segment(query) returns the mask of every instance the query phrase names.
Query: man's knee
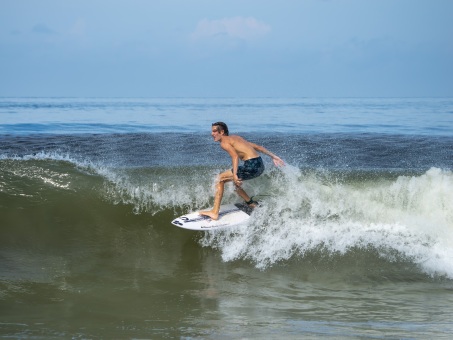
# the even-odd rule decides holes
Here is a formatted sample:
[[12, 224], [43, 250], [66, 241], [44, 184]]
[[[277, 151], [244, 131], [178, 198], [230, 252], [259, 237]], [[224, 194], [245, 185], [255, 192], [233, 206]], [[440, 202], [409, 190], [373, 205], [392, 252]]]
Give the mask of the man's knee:
[[224, 183], [230, 181], [232, 181], [233, 177], [227, 173], [223, 173], [218, 176], [217, 181], [219, 183]]

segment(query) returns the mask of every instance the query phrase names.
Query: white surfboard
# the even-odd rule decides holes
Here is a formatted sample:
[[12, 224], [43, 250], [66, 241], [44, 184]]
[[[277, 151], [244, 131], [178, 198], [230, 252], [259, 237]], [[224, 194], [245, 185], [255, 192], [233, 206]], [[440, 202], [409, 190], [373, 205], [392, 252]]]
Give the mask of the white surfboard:
[[230, 204], [220, 206], [219, 219], [217, 220], [213, 220], [206, 216], [201, 215], [197, 212], [190, 213], [174, 219], [171, 223], [178, 227], [193, 230], [204, 231], [224, 228], [241, 224], [246, 222], [250, 218], [251, 208], [244, 204]]

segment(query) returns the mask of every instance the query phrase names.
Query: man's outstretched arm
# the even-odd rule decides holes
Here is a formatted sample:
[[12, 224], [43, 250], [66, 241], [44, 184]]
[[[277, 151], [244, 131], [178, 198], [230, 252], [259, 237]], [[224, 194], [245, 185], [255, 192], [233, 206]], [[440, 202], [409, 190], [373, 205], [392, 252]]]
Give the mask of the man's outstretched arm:
[[251, 143], [254, 149], [261, 153], [265, 154], [271, 157], [273, 161], [276, 166], [284, 166], [285, 164], [283, 160], [279, 157], [264, 147], [263, 146], [252, 143]]

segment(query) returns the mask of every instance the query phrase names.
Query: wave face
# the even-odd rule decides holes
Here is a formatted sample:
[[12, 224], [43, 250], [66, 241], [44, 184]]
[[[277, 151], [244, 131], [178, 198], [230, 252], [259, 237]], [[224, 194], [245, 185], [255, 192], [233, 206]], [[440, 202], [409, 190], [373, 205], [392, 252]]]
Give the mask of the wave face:
[[[296, 266], [306, 261], [321, 266], [350, 267], [352, 263], [366, 271], [375, 264], [426, 275], [453, 278], [453, 185], [452, 160], [448, 150], [452, 143], [451, 139], [402, 138], [371, 135], [359, 136], [308, 136], [280, 135], [258, 141], [283, 156], [289, 165], [280, 170], [267, 163], [264, 175], [244, 184], [244, 189], [261, 200], [262, 206], [254, 212], [248, 225], [222, 231], [209, 232], [198, 235], [197, 242], [202, 246], [218, 249], [224, 261], [245, 260], [261, 270], [282, 265]], [[0, 220], [2, 227], [1, 243], [5, 250], [25, 235], [36, 235], [39, 228], [53, 231], [71, 227], [75, 234], [70, 241], [62, 234], [49, 241], [49, 247], [80, 247], [89, 228], [101, 224], [107, 228], [100, 233], [108, 233], [108, 224], [134, 224], [138, 218], [160, 232], [162, 237], [169, 237], [176, 232], [170, 221], [175, 216], [209, 206], [213, 199], [213, 186], [217, 172], [229, 168], [229, 160], [209, 139], [190, 134], [134, 134], [130, 135], [50, 136], [11, 137], [5, 141], [0, 159]], [[227, 186], [223, 202], [239, 201], [231, 186]]]

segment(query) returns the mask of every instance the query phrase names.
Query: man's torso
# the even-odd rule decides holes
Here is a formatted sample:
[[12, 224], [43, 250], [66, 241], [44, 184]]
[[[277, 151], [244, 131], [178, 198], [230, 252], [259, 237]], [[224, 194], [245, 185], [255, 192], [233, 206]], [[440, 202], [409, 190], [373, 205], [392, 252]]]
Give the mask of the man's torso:
[[254, 148], [252, 144], [243, 138], [239, 136], [234, 135], [232, 136], [228, 136], [227, 140], [222, 140], [222, 144], [227, 143], [232, 146], [238, 155], [240, 159], [244, 161], [250, 159], [254, 158], [259, 157], [258, 153]]

